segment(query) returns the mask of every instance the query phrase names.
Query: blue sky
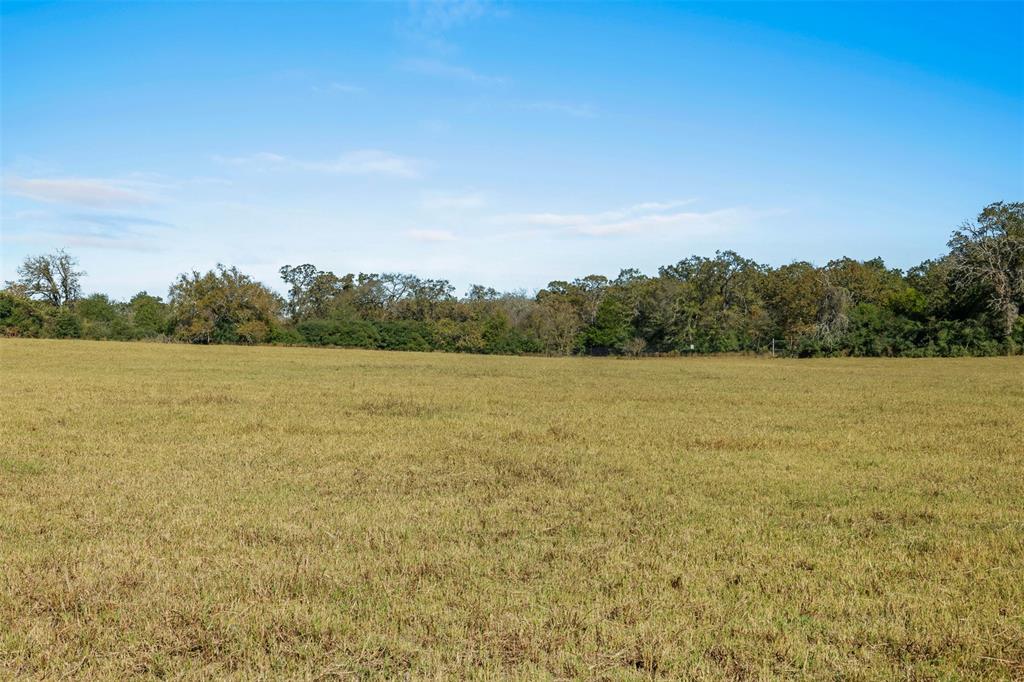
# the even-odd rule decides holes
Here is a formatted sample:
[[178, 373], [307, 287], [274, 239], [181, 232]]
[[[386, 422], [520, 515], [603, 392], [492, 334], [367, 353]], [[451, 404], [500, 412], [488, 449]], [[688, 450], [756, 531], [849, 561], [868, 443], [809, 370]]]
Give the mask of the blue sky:
[[499, 3], [2, 3], [2, 279], [12, 279], [23, 256], [66, 246], [89, 272], [84, 288], [125, 297], [141, 289], [162, 295], [178, 272], [230, 263], [280, 289], [278, 266], [308, 262], [339, 272], [403, 271], [507, 289], [537, 289], [549, 281], [636, 267], [648, 272], [684, 257], [729, 248], [767, 264], [878, 256], [902, 268], [942, 253], [951, 228], [993, 200], [1024, 200], [1024, 3], [823, 3], [609, 4]]

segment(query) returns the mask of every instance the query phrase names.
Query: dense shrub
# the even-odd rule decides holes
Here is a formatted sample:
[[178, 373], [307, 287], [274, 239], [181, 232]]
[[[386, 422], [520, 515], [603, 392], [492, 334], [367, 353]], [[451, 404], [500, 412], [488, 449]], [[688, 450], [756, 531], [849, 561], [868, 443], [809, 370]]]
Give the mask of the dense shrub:
[[376, 327], [379, 335], [377, 344], [378, 348], [388, 350], [417, 351], [427, 351], [432, 350], [432, 336], [428, 326], [422, 322], [399, 320], [397, 321], [384, 321], [377, 323]]
[[271, 329], [268, 342], [272, 344], [285, 345], [301, 345], [307, 342], [297, 329], [279, 324]]
[[368, 321], [353, 319], [318, 319], [304, 321], [298, 325], [296, 329], [299, 335], [304, 342], [311, 345], [323, 345], [364, 348], [376, 348], [380, 342], [381, 336], [374, 324]]
[[0, 291], [0, 332], [3, 336], [34, 337], [43, 336], [54, 308], [47, 304], [37, 302], [8, 292]]
[[61, 308], [57, 313], [54, 319], [52, 335], [56, 338], [81, 338], [82, 334], [82, 322], [78, 314], [74, 311], [68, 308]]

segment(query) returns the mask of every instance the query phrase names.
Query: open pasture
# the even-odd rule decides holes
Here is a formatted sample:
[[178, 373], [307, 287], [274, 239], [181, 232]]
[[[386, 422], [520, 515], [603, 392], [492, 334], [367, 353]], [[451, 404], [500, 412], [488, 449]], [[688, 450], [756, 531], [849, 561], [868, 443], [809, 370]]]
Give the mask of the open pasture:
[[0, 677], [54, 678], [371, 677], [810, 679], [1019, 679], [1024, 676], [1024, 359], [845, 360], [528, 358], [283, 348], [2, 340], [0, 355]]

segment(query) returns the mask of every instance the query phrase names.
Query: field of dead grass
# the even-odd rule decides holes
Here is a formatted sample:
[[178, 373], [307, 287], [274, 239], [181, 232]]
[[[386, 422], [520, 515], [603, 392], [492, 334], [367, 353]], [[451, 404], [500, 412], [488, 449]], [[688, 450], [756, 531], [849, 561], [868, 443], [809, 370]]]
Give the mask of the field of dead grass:
[[0, 678], [256, 677], [291, 678], [369, 677], [811, 679], [1019, 679], [1024, 677], [1024, 358], [852, 360], [529, 358], [334, 350], [1, 340], [0, 365]]

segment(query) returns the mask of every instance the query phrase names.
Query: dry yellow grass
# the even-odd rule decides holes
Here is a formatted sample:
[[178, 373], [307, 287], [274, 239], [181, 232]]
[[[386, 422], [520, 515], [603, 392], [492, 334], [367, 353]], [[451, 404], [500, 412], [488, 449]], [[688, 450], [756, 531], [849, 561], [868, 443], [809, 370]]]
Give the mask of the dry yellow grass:
[[0, 342], [0, 677], [429, 677], [606, 678], [1013, 679], [1024, 673], [1024, 359], [796, 361], [730, 358], [644, 360], [524, 358], [322, 350], [7, 340]]

